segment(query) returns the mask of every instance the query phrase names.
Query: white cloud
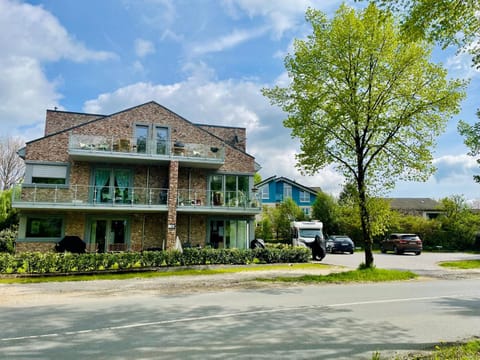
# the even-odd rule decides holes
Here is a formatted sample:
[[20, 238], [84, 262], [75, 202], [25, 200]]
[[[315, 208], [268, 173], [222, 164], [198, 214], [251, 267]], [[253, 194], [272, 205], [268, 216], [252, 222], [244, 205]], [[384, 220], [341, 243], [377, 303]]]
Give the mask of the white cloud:
[[473, 66], [472, 59], [472, 55], [462, 52], [464, 53], [459, 53], [451, 56], [446, 59], [445, 66], [449, 71], [449, 75], [456, 78], [471, 78], [480, 76], [480, 71]]
[[45, 63], [67, 59], [77, 62], [92, 60], [103, 60], [114, 57], [111, 53], [100, 51], [92, 51], [71, 37], [54, 16], [41, 7], [8, 0], [0, 0], [0, 65], [0, 132], [7, 133], [14, 131], [21, 131], [32, 135], [37, 134], [38, 128], [33, 126], [45, 112], [46, 108], [61, 107], [58, 103], [62, 96], [57, 89], [59, 79], [48, 79], [42, 67]]
[[35, 6], [8, 0], [0, 0], [0, 46], [2, 50], [3, 57], [13, 54], [16, 56], [22, 56], [34, 58], [40, 61], [54, 61], [63, 58], [80, 62], [90, 60], [105, 60], [116, 56], [111, 53], [103, 51], [93, 51], [88, 49], [82, 44], [71, 37], [54, 16], [39, 6]]
[[134, 44], [135, 50], [136, 55], [141, 58], [145, 57], [147, 55], [155, 53], [155, 48], [154, 44], [150, 41], [143, 39], [136, 39]]
[[309, 7], [315, 8], [326, 11], [338, 6], [338, 0], [298, 0], [294, 1], [288, 0], [273, 0], [269, 1], [261, 0], [225, 0], [223, 4], [228, 14], [234, 18], [238, 18], [245, 12], [250, 18], [257, 17], [264, 17], [267, 24], [276, 38], [281, 37], [285, 31], [297, 28], [304, 20], [305, 11]]
[[245, 30], [236, 30], [229, 34], [218, 38], [213, 40], [210, 40], [200, 44], [196, 44], [192, 46], [191, 51], [194, 55], [202, 55], [207, 53], [224, 51], [224, 50], [232, 48], [242, 43], [262, 35], [266, 32], [267, 28], [257, 28], [259, 29]]

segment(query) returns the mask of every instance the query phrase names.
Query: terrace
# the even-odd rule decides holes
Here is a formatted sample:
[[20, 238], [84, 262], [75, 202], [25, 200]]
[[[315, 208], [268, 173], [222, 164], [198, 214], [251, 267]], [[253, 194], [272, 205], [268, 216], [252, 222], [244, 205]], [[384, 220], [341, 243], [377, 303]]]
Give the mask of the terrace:
[[105, 162], [103, 161], [130, 163], [128, 162], [157, 163], [165, 163], [173, 159], [178, 160], [180, 164], [184, 166], [208, 168], [218, 168], [224, 164], [225, 149], [223, 147], [209, 146], [204, 144], [186, 143], [144, 139], [140, 138], [120, 138], [97, 135], [87, 135], [71, 134], [69, 141], [69, 154], [75, 160]]

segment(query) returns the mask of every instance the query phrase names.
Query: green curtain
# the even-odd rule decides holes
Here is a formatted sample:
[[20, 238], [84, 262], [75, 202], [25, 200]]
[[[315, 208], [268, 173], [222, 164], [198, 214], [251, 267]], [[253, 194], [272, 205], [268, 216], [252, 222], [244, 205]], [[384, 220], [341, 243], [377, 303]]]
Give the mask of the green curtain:
[[110, 178], [110, 170], [106, 169], [96, 169], [95, 174], [95, 180], [96, 200], [97, 202], [101, 202], [101, 195], [104, 188], [109, 182]]

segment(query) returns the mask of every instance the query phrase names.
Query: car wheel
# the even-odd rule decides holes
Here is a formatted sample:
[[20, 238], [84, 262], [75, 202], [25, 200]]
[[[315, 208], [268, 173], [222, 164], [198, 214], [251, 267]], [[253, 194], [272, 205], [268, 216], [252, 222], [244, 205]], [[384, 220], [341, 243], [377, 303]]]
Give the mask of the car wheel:
[[398, 255], [401, 255], [402, 252], [395, 246], [393, 248], [394, 253]]
[[352, 250], [351, 249], [350, 254], [353, 254], [354, 252], [354, 250]]
[[381, 249], [381, 253], [385, 254], [387, 251], [387, 250], [382, 247]]
[[417, 255], [417, 256], [421, 254], [421, 251], [417, 251], [416, 253], [415, 251], [415, 255]]

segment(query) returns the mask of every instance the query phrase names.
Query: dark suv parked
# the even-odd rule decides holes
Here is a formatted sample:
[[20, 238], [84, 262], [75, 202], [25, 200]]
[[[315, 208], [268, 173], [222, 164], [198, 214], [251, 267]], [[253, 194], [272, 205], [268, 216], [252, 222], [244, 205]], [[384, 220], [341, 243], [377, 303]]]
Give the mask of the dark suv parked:
[[422, 241], [418, 235], [414, 234], [405, 234], [395, 233], [397, 234], [392, 234], [384, 240], [382, 242], [380, 247], [382, 253], [386, 253], [388, 251], [392, 251], [397, 254], [402, 254], [406, 252], [413, 252], [417, 255], [420, 255], [422, 250]]

